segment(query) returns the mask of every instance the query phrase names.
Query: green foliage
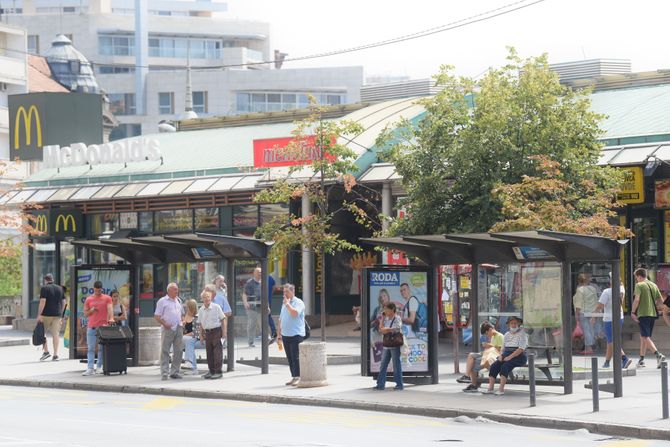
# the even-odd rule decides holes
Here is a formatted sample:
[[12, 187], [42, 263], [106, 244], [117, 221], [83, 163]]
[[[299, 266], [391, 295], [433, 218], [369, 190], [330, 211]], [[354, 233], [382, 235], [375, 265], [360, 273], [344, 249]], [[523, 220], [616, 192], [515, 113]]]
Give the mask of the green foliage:
[[[330, 254], [344, 250], [361, 250], [357, 245], [340, 238], [338, 234], [330, 231], [334, 214], [346, 210], [356, 213], [357, 219], [367, 214], [357, 203], [370, 204], [369, 200], [355, 191], [356, 181], [350, 173], [354, 171], [356, 154], [349, 148], [337, 141], [343, 137], [356, 135], [364, 131], [359, 124], [346, 121], [325, 121], [320, 118], [321, 109], [312, 102], [310, 116], [304, 120], [296, 123], [292, 134], [293, 140], [287, 147], [278, 150], [285, 156], [303, 160], [303, 155], [316, 149], [318, 156], [288, 169], [288, 176], [277, 179], [272, 186], [256, 194], [254, 201], [258, 203], [289, 203], [306, 195], [314, 205], [314, 212], [305, 216], [290, 215], [288, 223], [285, 218], [277, 218], [265, 223], [257, 229], [256, 236], [274, 242], [271, 250], [273, 256], [280, 256], [289, 250], [304, 245], [313, 252]], [[341, 208], [334, 210], [328, 209], [329, 192], [335, 184], [342, 185], [351, 199], [343, 202]]]
[[[392, 132], [387, 132], [382, 138], [393, 136], [396, 142], [384, 156], [395, 164], [408, 196], [398, 205], [405, 207], [408, 217], [395, 224], [394, 231], [400, 234], [414, 234], [487, 231], [496, 224], [511, 217], [508, 209], [503, 214], [503, 203], [506, 199], [504, 186], [523, 182], [524, 176], [542, 178], [544, 171], [536, 156], [541, 156], [560, 165], [560, 179], [573, 191], [613, 191], [617, 177], [596, 164], [601, 150], [598, 140], [601, 133], [598, 123], [602, 117], [591, 111], [586, 91], [575, 92], [559, 83], [557, 75], [549, 70], [546, 55], [523, 60], [510, 48], [507, 66], [491, 70], [477, 84], [471, 79], [453, 76], [450, 67], [444, 66], [434, 79], [444, 89], [434, 97], [422, 101], [427, 111], [417, 127], [405, 122]], [[589, 196], [579, 194], [570, 198], [580, 201], [575, 207], [577, 217], [600, 210], [604, 203], [592, 204]], [[591, 182], [586, 190], [585, 182]]]
[[22, 276], [21, 253], [21, 247], [5, 240], [4, 242], [0, 243], [3, 255], [0, 258], [0, 295], [7, 296], [20, 295], [22, 288]]

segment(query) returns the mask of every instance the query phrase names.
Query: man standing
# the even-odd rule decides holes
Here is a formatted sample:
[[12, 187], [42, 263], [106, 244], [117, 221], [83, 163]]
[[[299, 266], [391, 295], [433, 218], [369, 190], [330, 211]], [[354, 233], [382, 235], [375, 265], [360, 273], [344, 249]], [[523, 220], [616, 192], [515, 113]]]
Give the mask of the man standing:
[[214, 280], [215, 291], [215, 295], [212, 300], [212, 301], [220, 306], [227, 318], [232, 315], [232, 309], [229, 303], [227, 295], [227, 287], [224, 275], [217, 275]]
[[[604, 330], [607, 341], [607, 349], [603, 368], [610, 368], [610, 361], [613, 356], [613, 329], [612, 296], [611, 273], [609, 288], [603, 290], [596, 307], [596, 312], [603, 312], [603, 320]], [[632, 362], [632, 360], [628, 358], [622, 347], [621, 352], [621, 361], [622, 369], [628, 368]], [[623, 284], [620, 284], [620, 302], [623, 303], [625, 296], [625, 290]], [[620, 316], [618, 324], [623, 328], [624, 316], [623, 307], [620, 308]]]
[[84, 315], [88, 318], [88, 322], [86, 334], [87, 346], [87, 370], [81, 375], [86, 376], [90, 376], [100, 372], [102, 368], [103, 350], [103, 346], [99, 344], [97, 363], [97, 367], [94, 371], [95, 349], [97, 342], [97, 328], [114, 322], [112, 298], [108, 295], [102, 293], [102, 281], [95, 281], [93, 286], [94, 294], [86, 298], [84, 305]]
[[[53, 274], [49, 273], [44, 276], [44, 286], [41, 286], [37, 321], [43, 323], [45, 334], [51, 333], [53, 342], [53, 355], [52, 360], [56, 362], [59, 358], [58, 354], [59, 342], [59, 335], [62, 319], [62, 315], [65, 309], [65, 300], [62, 288], [58, 285], [54, 284]], [[43, 346], [43, 353], [39, 361], [44, 361], [50, 357], [46, 337]]]
[[260, 309], [261, 299], [261, 267], [256, 267], [253, 272], [253, 276], [245, 284], [242, 296], [244, 308], [245, 308], [247, 316], [247, 326], [248, 344], [250, 348], [255, 346], [256, 329], [258, 321], [258, 310]]
[[[161, 341], [161, 375], [162, 380], [167, 380], [168, 376], [173, 379], [181, 379], [182, 377], [179, 371], [181, 364], [184, 348], [182, 322], [183, 309], [181, 300], [178, 296], [178, 286], [175, 282], [167, 285], [167, 295], [161, 298], [157, 303], [154, 318], [162, 326]], [[173, 353], [171, 368], [170, 367], [170, 348]]]
[[200, 338], [205, 344], [209, 372], [202, 377], [206, 379], [220, 379], [222, 376], [223, 353], [221, 341], [223, 327], [226, 318], [224, 312], [218, 304], [212, 302], [212, 295], [210, 291], [204, 290], [201, 295], [203, 303], [198, 313], [198, 320], [201, 327]]
[[273, 292], [275, 287], [275, 281], [271, 274], [268, 277], [268, 323], [270, 331], [270, 335], [269, 344], [274, 343], [277, 338], [277, 330], [271, 313], [272, 309], [271, 310]]
[[640, 358], [637, 365], [639, 367], [645, 367], [644, 357], [648, 348], [655, 353], [657, 361], [657, 368], [660, 368], [665, 356], [659, 352], [651, 338], [657, 313], [656, 308], [661, 306], [663, 301], [662, 296], [657, 286], [652, 282], [647, 279], [647, 269], [639, 268], [635, 270], [634, 275], [636, 282], [634, 290], [634, 300], [632, 304], [632, 318], [639, 324], [641, 341], [640, 352]]
[[296, 386], [300, 379], [299, 348], [299, 344], [303, 341], [305, 334], [305, 318], [304, 311], [305, 307], [303, 301], [295, 296], [295, 285], [286, 283], [283, 287], [283, 303], [280, 315], [279, 324], [279, 332], [280, 348], [282, 342], [285, 349], [286, 355], [290, 368], [291, 380], [285, 384]]
[[584, 334], [584, 350], [579, 352], [580, 355], [593, 355], [596, 342], [597, 331], [596, 318], [594, 315], [598, 301], [597, 291], [590, 283], [590, 275], [586, 273], [580, 273], [577, 277], [577, 289], [573, 298], [573, 302], [575, 310], [575, 317], [579, 322]]

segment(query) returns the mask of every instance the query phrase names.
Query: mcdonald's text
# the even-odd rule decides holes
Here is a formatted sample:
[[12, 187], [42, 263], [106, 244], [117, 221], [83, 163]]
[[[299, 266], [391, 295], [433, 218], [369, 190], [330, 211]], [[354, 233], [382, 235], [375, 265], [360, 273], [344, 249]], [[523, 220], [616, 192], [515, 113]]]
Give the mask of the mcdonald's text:
[[119, 163], [147, 161], [157, 161], [161, 159], [160, 143], [157, 139], [139, 138], [131, 140], [118, 141], [102, 144], [85, 145], [84, 143], [76, 143], [69, 146], [48, 145], [43, 147], [43, 160], [45, 168], [58, 168], [62, 167]]

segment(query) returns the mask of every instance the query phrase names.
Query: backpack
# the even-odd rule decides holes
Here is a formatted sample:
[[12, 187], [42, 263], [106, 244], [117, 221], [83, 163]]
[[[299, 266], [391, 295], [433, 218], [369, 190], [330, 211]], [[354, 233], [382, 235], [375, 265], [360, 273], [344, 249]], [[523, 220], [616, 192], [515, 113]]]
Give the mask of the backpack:
[[39, 323], [38, 321], [33, 332], [32, 339], [32, 344], [35, 346], [40, 346], [44, 344], [46, 340], [44, 326], [42, 322], [40, 321]]
[[[428, 325], [428, 312], [426, 303], [419, 301], [415, 296], [411, 296], [409, 300], [413, 299], [417, 300], [418, 304], [414, 321], [412, 325], [412, 329], [415, 334], [421, 332], [426, 332]], [[409, 306], [408, 308], [408, 316], [409, 314]]]

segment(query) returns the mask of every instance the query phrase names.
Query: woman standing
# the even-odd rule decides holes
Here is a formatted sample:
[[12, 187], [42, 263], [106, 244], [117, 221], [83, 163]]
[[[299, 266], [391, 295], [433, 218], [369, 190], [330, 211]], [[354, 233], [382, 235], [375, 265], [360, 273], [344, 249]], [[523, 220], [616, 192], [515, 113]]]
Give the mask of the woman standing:
[[191, 366], [190, 372], [187, 374], [198, 375], [197, 365], [197, 361], [195, 353], [195, 348], [203, 348], [205, 347], [198, 334], [197, 313], [198, 312], [197, 303], [193, 298], [186, 301], [186, 313], [183, 319], [183, 324], [185, 351], [185, 359], [190, 362]]
[[125, 307], [121, 302], [119, 293], [116, 289], [111, 292], [112, 303], [113, 305], [113, 313], [115, 324], [124, 326], [126, 325], [127, 315]]
[[[380, 367], [379, 375], [377, 379], [377, 385], [372, 389], [379, 390], [384, 390], [385, 386], [388, 367], [390, 360], [393, 359], [393, 370], [394, 380], [396, 384], [394, 390], [404, 390], [402, 378], [402, 369], [400, 355], [400, 346], [392, 347], [383, 346], [383, 355]], [[387, 302], [384, 306], [383, 312], [384, 318], [379, 326], [379, 332], [383, 335], [397, 333], [402, 333], [402, 319], [396, 315], [396, 305], [392, 302]]]

